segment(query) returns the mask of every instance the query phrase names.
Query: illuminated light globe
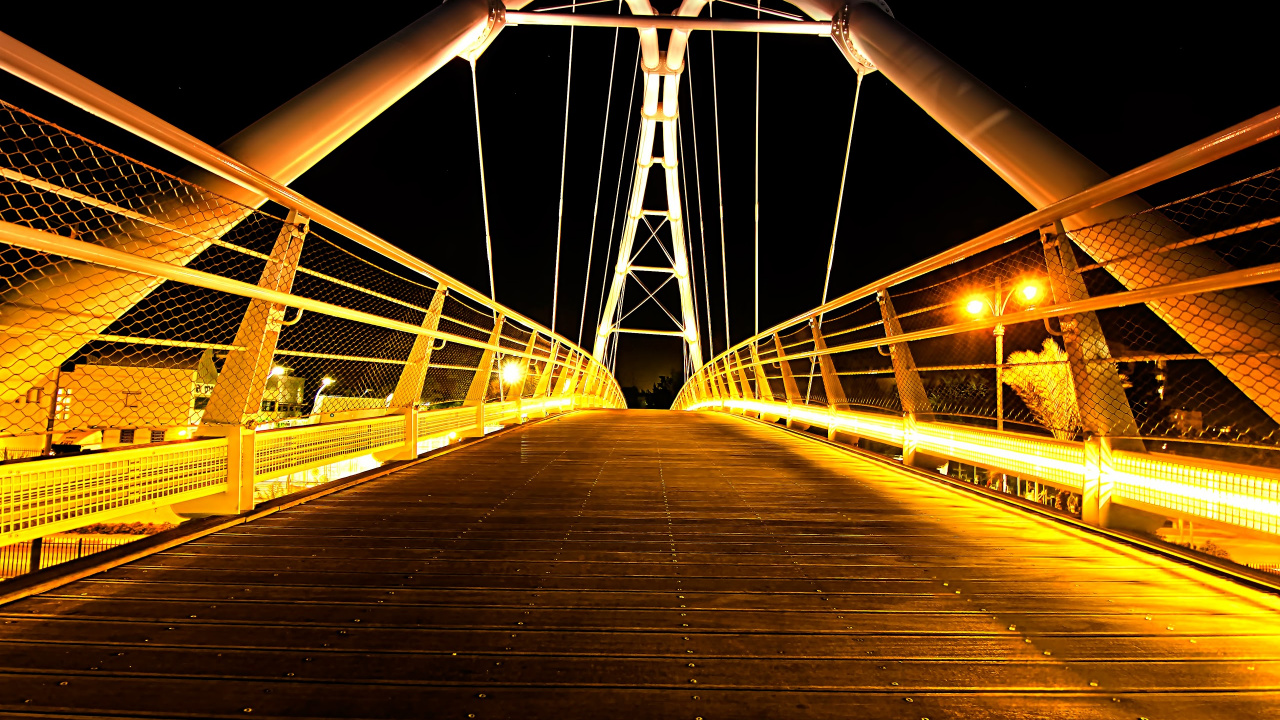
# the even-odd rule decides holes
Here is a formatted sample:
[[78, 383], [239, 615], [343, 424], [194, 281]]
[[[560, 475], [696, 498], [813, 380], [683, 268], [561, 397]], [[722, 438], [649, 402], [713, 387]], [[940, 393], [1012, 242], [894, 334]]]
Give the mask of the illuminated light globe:
[[524, 372], [522, 367], [518, 363], [510, 362], [503, 366], [502, 375], [504, 382], [508, 384], [514, 384], [518, 382], [522, 379]]
[[1028, 301], [1035, 300], [1039, 293], [1039, 288], [1033, 284], [1028, 284], [1023, 287], [1021, 291], [1024, 299]]
[[974, 299], [967, 302], [966, 309], [970, 314], [978, 315], [982, 313], [986, 304], [981, 299]]

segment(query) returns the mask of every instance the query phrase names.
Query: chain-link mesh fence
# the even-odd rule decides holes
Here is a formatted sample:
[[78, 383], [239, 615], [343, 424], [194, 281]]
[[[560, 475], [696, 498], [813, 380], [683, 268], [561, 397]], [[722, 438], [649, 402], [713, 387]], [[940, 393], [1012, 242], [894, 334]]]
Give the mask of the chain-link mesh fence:
[[[0, 245], [0, 273], [3, 277], [3, 357], [0, 367], [0, 441], [7, 459], [189, 438], [206, 425], [235, 425], [268, 428], [383, 415], [407, 408], [433, 409], [547, 394], [560, 388], [551, 376], [566, 377], [564, 365], [582, 362], [582, 353], [556, 341], [543, 329], [503, 314], [458, 288], [447, 288], [419, 270], [403, 267], [304, 217], [274, 206], [261, 209], [245, 206], [115, 152], [0, 101], [0, 220], [25, 227], [358, 313], [342, 317], [248, 295], [75, 260], [14, 245]], [[615, 386], [600, 385], [612, 404], [621, 401]]]
[[1098, 522], [1113, 494], [1129, 515], [1107, 521], [1183, 543], [1184, 519], [1210, 520], [1280, 534], [1280, 530], [1280, 285], [1269, 281], [1280, 268], [1280, 170], [1271, 170], [1171, 203], [1086, 226], [1074, 226], [1070, 218], [905, 280], [896, 279], [870, 295], [849, 296], [821, 314], [808, 314], [738, 346], [707, 364], [680, 392], [675, 408], [726, 408], [857, 441], [862, 447], [942, 470], [945, 474]]

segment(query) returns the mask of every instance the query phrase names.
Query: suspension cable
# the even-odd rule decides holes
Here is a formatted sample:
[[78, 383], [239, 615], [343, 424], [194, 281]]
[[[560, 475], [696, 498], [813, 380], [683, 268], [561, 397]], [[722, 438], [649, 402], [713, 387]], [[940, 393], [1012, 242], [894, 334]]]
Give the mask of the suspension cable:
[[[718, 85], [716, 68], [715, 31], [711, 30], [710, 34], [712, 65], [714, 121], [715, 135], [717, 181], [719, 208], [722, 272], [722, 282], [724, 294], [724, 305], [726, 344], [726, 348], [731, 347], [730, 332], [728, 295], [727, 280], [727, 260], [724, 218], [723, 190], [720, 147], [718, 109]], [[714, 3], [710, 3], [710, 15], [714, 17]]]
[[[616, 230], [616, 223], [622, 178], [627, 168], [626, 161], [629, 131], [632, 115], [629, 111], [626, 115], [626, 125], [624, 129], [624, 140], [618, 178], [615, 190], [615, 198], [610, 225], [610, 233], [605, 263], [603, 270], [604, 275], [598, 305], [596, 325], [596, 333], [598, 334], [600, 325], [603, 319], [602, 315], [605, 295], [609, 287], [609, 262], [613, 247], [612, 241]], [[630, 109], [634, 100], [637, 78], [639, 74], [641, 51], [639, 43], [637, 43], [635, 60], [636, 74], [633, 78], [629, 99], [626, 108]], [[638, 145], [639, 128], [636, 135]], [[620, 295], [619, 304], [623, 300]], [[624, 282], [623, 291], [626, 291]]]
[[[705, 241], [705, 228], [703, 217], [702, 195], [700, 177], [700, 170], [696, 124], [696, 107], [694, 101], [693, 82], [691, 68], [691, 58], [692, 46], [688, 45], [686, 49], [685, 65], [687, 77], [687, 86], [689, 93], [689, 105], [693, 138], [693, 148], [698, 216], [699, 242], [701, 249], [703, 273], [703, 280], [708, 339], [709, 344], [707, 358], [715, 357], [713, 327], [711, 317], [711, 302], [709, 292], [709, 267], [707, 260]], [[694, 293], [696, 301], [696, 288]]]
[[494, 313], [496, 318], [496, 291], [494, 281], [494, 269], [486, 185], [485, 179], [479, 104], [475, 59], [470, 61], [476, 122], [477, 144], [482, 203], [485, 231], [485, 242], [487, 257], [491, 300], [494, 304]]
[[558, 304], [558, 287], [564, 202], [564, 191], [567, 161], [567, 141], [568, 135], [574, 37], [575, 28], [571, 26], [570, 31], [566, 88], [566, 95], [562, 149], [562, 162], [558, 211], [553, 288], [552, 316], [550, 327], [551, 332], [555, 333]]
[[[823, 288], [821, 305], [825, 305], [827, 301], [830, 277], [832, 270], [837, 235], [846, 183], [851, 148], [856, 117], [864, 74], [858, 72], [845, 154], [843, 165], [831, 242], [828, 256]], [[822, 319], [822, 313], [817, 320], [820, 327]]]
[[[754, 301], [754, 335], [759, 335], [759, 223], [760, 215], [759, 186], [760, 174], [759, 170], [760, 92], [760, 54], [761, 33], [756, 32], [755, 82], [754, 139], [754, 245], [754, 269], [753, 273], [754, 289], [753, 295]], [[757, 21], [761, 18], [761, 0], [757, 0]]]
[[[856, 118], [862, 83], [864, 77], [863, 73], [858, 73], [844, 161], [838, 195], [836, 211], [824, 280], [821, 306], [826, 304], [840, 218], [847, 177], [847, 173]], [[810, 371], [806, 393], [806, 404], [808, 403], [813, 382], [813, 376], [814, 364], [819, 361], [815, 357], [810, 359], [811, 363]], [[816, 321], [815, 331], [819, 333], [825, 313], [820, 313]], [[827, 398], [828, 402], [832, 402], [833, 398]]]
[[[598, 212], [603, 173], [603, 167], [607, 142], [612, 93], [613, 88], [620, 28], [615, 28], [615, 33], [606, 103], [606, 109], [602, 134], [601, 158], [599, 163], [597, 184], [593, 209], [593, 220], [590, 235], [588, 258], [585, 276], [583, 298], [577, 342], [580, 348], [584, 329], [594, 248], [594, 237], [596, 233], [598, 222]], [[621, 12], [621, 0], [618, 0], [618, 12]]]
[[[697, 271], [688, 225], [686, 221], [686, 240], [685, 244], [686, 254], [689, 270], [690, 290], [694, 306], [692, 315], [695, 326], [698, 321], [699, 311], [698, 294], [696, 289]], [[678, 140], [677, 145], [678, 159], [681, 175], [680, 183], [683, 196], [683, 209], [687, 221], [689, 206], [688, 201], [688, 191], [686, 161], [686, 154], [684, 150], [683, 134], [679, 131], [683, 123], [682, 118], [677, 118], [677, 132]], [[700, 327], [697, 335], [700, 343], [701, 340], [701, 332]], [[689, 350], [687, 342], [684, 347]], [[687, 70], [687, 57], [686, 59], [686, 72]]]

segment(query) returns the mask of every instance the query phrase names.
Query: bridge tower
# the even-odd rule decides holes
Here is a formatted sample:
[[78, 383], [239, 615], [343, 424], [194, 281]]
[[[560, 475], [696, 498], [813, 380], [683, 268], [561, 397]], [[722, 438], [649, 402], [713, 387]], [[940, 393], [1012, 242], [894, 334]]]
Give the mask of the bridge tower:
[[[636, 164], [614, 271], [601, 322], [597, 330], [593, 353], [603, 363], [610, 336], [614, 333], [630, 333], [679, 336], [685, 340], [690, 366], [695, 370], [703, 364], [683, 220], [678, 171], [679, 143], [678, 131], [679, 121], [678, 93], [688, 33], [680, 30], [672, 31], [666, 52], [659, 52], [656, 29], [641, 29], [643, 85], [640, 136], [636, 153]], [[645, 294], [644, 302], [656, 298], [657, 289], [640, 275], [665, 276], [656, 285], [664, 285], [674, 280], [678, 286], [681, 305], [679, 318], [667, 311], [676, 328], [671, 330], [621, 328], [623, 291], [630, 277]], [[665, 224], [671, 239], [671, 253], [664, 253], [668, 262], [664, 265], [637, 265], [638, 255], [651, 240], [661, 243], [660, 232]], [[665, 181], [666, 209], [645, 208], [644, 203], [651, 169], [656, 164], [661, 166]], [[628, 0], [634, 14], [654, 14], [647, 0]], [[687, 0], [677, 14], [696, 14], [706, 0]], [[653, 148], [661, 124], [662, 156], [655, 156]], [[642, 220], [648, 234], [637, 249], [636, 240]], [[649, 218], [659, 218], [656, 226]]]

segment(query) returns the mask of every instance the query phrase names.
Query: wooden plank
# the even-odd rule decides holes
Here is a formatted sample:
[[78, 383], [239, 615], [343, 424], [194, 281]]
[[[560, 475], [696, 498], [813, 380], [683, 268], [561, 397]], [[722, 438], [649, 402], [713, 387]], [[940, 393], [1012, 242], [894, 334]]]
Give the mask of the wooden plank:
[[1275, 599], [1149, 556], [765, 427], [726, 417], [647, 412], [586, 412], [531, 427], [0, 608], [0, 712], [168, 717], [337, 717], [931, 717], [1000, 718], [1269, 717], [1280, 707], [1280, 630]]

